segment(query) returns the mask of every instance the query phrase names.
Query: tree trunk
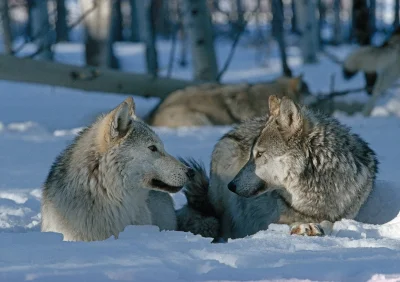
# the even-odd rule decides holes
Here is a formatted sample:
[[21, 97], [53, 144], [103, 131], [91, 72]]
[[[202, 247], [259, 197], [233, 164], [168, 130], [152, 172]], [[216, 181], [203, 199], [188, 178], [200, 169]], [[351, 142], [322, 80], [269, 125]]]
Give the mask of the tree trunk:
[[183, 22], [182, 7], [181, 5], [178, 5], [178, 19], [180, 28], [178, 32], [178, 33], [180, 40], [181, 45], [180, 43], [181, 48], [180, 50], [179, 65], [182, 67], [186, 67], [188, 64], [187, 53], [188, 55], [188, 48], [187, 31]]
[[112, 23], [112, 30], [113, 42], [118, 42], [123, 41], [123, 17], [121, 7], [121, 0], [113, 0]]
[[90, 66], [118, 68], [118, 61], [114, 54], [112, 46], [112, 27], [111, 20], [113, 4], [112, 1], [92, 0], [94, 1], [80, 0], [82, 11], [83, 14], [87, 14], [84, 21], [86, 35], [85, 42], [85, 54], [86, 64]]
[[11, 23], [9, 15], [8, 2], [7, 0], [0, 0], [0, 4], [1, 18], [2, 22], [1, 27], [3, 35], [4, 50], [6, 54], [12, 54], [13, 52], [13, 39], [11, 27]]
[[127, 72], [122, 72], [104, 68], [94, 69], [91, 67], [83, 67], [46, 61], [38, 61], [30, 59], [23, 59], [8, 55], [0, 55], [0, 80], [7, 80], [11, 81], [42, 84], [89, 91], [109, 93], [128, 94], [149, 97], [155, 97], [164, 98], [173, 91], [197, 84], [196, 82], [176, 79], [156, 78], [149, 75]]
[[139, 4], [136, 2], [141, 0], [130, 0], [131, 12], [131, 22], [130, 31], [131, 29], [130, 40], [133, 42], [140, 42], [139, 22], [138, 15], [137, 5]]
[[69, 41], [68, 31], [67, 18], [67, 12], [65, 4], [65, 0], [56, 0], [57, 13], [56, 28], [56, 42], [60, 42]]
[[156, 46], [155, 19], [154, 21], [152, 14], [153, 8], [152, 6], [155, 4], [155, 0], [138, 0], [136, 3], [139, 26], [140, 35], [141, 41], [145, 43], [145, 54], [147, 70], [147, 73], [157, 77], [158, 74], [158, 58]]
[[236, 21], [235, 26], [236, 32], [241, 32], [244, 27], [244, 11], [243, 7], [242, 0], [237, 0], [235, 1], [236, 7]]
[[322, 0], [318, 0], [318, 9], [319, 13], [318, 26], [318, 35], [319, 49], [322, 50], [323, 48], [323, 38], [322, 38], [324, 22], [326, 17], [326, 9], [325, 4]]
[[354, 0], [352, 10], [352, 33], [355, 40], [361, 45], [370, 45], [371, 41], [371, 33], [370, 16], [368, 7], [367, 0]]
[[31, 0], [30, 10], [31, 24], [31, 33], [35, 43], [38, 49], [35, 58], [39, 59], [48, 60], [52, 60], [53, 54], [51, 49], [51, 45], [53, 41], [52, 34], [50, 31], [49, 17], [48, 11], [47, 0]]
[[315, 63], [317, 60], [318, 43], [318, 27], [316, 15], [317, 4], [316, 1], [318, 0], [298, 0], [295, 5], [296, 9], [297, 24], [299, 31], [301, 35], [301, 40], [300, 44], [304, 63]]
[[218, 69], [216, 55], [214, 47], [214, 39], [211, 20], [206, 1], [192, 0], [184, 0], [184, 22], [186, 30], [187, 30], [190, 44], [194, 71], [194, 76], [195, 80], [208, 81], [216, 81], [218, 73]]
[[291, 20], [291, 30], [293, 33], [297, 33], [298, 31], [297, 22], [296, 9], [295, 5], [296, 7], [295, 1], [297, 0], [291, 0], [292, 17]]
[[372, 35], [376, 30], [376, 0], [369, 0], [369, 12], [370, 16], [369, 17], [371, 31]]
[[292, 76], [292, 73], [287, 63], [287, 59], [286, 48], [284, 37], [284, 28], [283, 26], [284, 22], [283, 5], [282, 0], [272, 0], [271, 6], [272, 10], [273, 17], [272, 24], [272, 32], [278, 44], [280, 53], [281, 61], [283, 72], [286, 76]]
[[335, 45], [339, 45], [342, 41], [341, 28], [341, 19], [340, 15], [341, 7], [341, 0], [334, 0], [333, 6], [334, 14], [334, 36], [333, 41]]
[[160, 34], [166, 37], [168, 37], [171, 33], [171, 22], [169, 16], [169, 9], [168, 5], [169, 1], [167, 0], [155, 0], [155, 2], [153, 5], [152, 17], [155, 22], [154, 24], [156, 28], [155, 29], [157, 34]]
[[400, 22], [400, 0], [395, 0], [394, 11], [394, 24], [393, 22], [394, 28], [397, 28], [399, 26]]

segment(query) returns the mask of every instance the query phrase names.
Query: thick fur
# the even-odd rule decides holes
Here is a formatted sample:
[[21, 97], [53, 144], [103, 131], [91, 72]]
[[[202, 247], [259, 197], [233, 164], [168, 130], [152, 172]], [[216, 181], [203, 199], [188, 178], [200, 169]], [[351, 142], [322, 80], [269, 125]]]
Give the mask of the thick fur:
[[[178, 230], [187, 232], [191, 232], [194, 234], [200, 234], [206, 237], [218, 237], [219, 233], [219, 221], [215, 217], [215, 212], [213, 207], [208, 200], [208, 190], [209, 180], [203, 164], [201, 164], [192, 159], [187, 160], [183, 159], [180, 159], [185, 165], [192, 168], [195, 172], [194, 176], [184, 189], [184, 193], [187, 199], [188, 205], [177, 211], [178, 225]], [[202, 222], [201, 226], [197, 225], [197, 222]]]
[[148, 123], [154, 126], [174, 127], [187, 126], [226, 125], [234, 124], [253, 117], [258, 116], [266, 112], [268, 108], [268, 96], [275, 94], [287, 95], [296, 101], [301, 102], [303, 98], [309, 94], [307, 84], [302, 80], [302, 76], [292, 78], [282, 77], [272, 82], [256, 84], [252, 85], [248, 84], [234, 84], [230, 85], [210, 84], [189, 87], [172, 93], [156, 107], [146, 119]]
[[[220, 221], [219, 236], [225, 239], [232, 238], [241, 238], [267, 229], [270, 223], [280, 223], [292, 225], [292, 234], [313, 235], [329, 234], [332, 223], [343, 218], [353, 219], [369, 195], [373, 187], [378, 167], [378, 162], [373, 151], [369, 147], [367, 143], [335, 119], [311, 111], [294, 103], [286, 97], [281, 100], [274, 95], [270, 100], [270, 116], [249, 120], [239, 125], [220, 139], [213, 150], [209, 187], [202, 186], [209, 202], [206, 206], [212, 205], [215, 212], [214, 216]], [[197, 232], [202, 229], [203, 224], [200, 219], [195, 225]], [[205, 210], [197, 208], [198, 214], [202, 214]], [[200, 194], [200, 187], [196, 187], [196, 194]], [[180, 212], [179, 217], [189, 216]], [[191, 199], [187, 204], [191, 208]], [[194, 186], [187, 186], [186, 191]], [[197, 169], [197, 173], [205, 173]]]
[[164, 149], [162, 141], [147, 125], [136, 118], [133, 99], [129, 98], [107, 115], [101, 117], [77, 136], [73, 143], [64, 150], [56, 159], [51, 168], [43, 189], [42, 208], [42, 231], [62, 233], [65, 241], [87, 241], [104, 240], [113, 235], [117, 237], [127, 225], [155, 225], [164, 230], [176, 230], [177, 222], [173, 202], [168, 192], [177, 192], [189, 180], [190, 170], [186, 166], [168, 154]]
[[[377, 93], [381, 93], [391, 86], [400, 76], [400, 68], [394, 67], [400, 65], [400, 28], [399, 26], [381, 46], [363, 46], [351, 53], [345, 60], [343, 64], [343, 76], [347, 79], [351, 78], [360, 71], [364, 73], [367, 89], [370, 94]], [[391, 75], [388, 79], [388, 74], [393, 74]]]

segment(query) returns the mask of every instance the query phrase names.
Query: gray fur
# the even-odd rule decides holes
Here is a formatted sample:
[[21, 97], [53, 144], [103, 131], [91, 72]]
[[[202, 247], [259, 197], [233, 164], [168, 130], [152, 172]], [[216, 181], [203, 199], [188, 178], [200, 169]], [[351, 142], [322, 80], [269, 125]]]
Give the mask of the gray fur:
[[226, 125], [235, 124], [247, 119], [263, 114], [268, 108], [268, 97], [273, 94], [286, 95], [299, 102], [301, 102], [305, 96], [309, 96], [309, 92], [307, 84], [303, 81], [302, 76], [292, 78], [282, 77], [270, 82], [254, 84], [238, 84], [222, 85], [214, 83], [210, 83], [197, 86], [192, 86], [172, 93], [159, 104], [145, 120], [150, 124], [154, 126], [165, 126], [169, 127], [192, 126], [219, 125]]
[[[178, 230], [189, 232], [189, 231], [195, 234], [200, 234], [206, 237], [217, 237], [219, 233], [219, 223], [215, 216], [215, 212], [213, 206], [209, 203], [208, 196], [208, 188], [209, 180], [203, 164], [199, 163], [192, 159], [184, 160], [186, 159], [180, 159], [186, 166], [190, 167], [195, 171], [195, 175], [187, 185], [183, 191], [187, 199], [188, 205], [177, 211], [178, 225]], [[199, 221], [203, 222], [201, 226], [197, 225]]]
[[[376, 176], [378, 163], [375, 154], [363, 140], [335, 119], [309, 110], [294, 103], [287, 98], [280, 99], [276, 98], [270, 105], [270, 116], [248, 120], [238, 126], [221, 138], [214, 148], [212, 156], [210, 182], [208, 190], [208, 199], [215, 211], [214, 217], [220, 221], [220, 236], [225, 239], [232, 238], [241, 238], [266, 229], [270, 223], [281, 223], [291, 225], [293, 234], [318, 235], [328, 234], [333, 222], [345, 218], [354, 218], [372, 190]], [[202, 222], [197, 221], [196, 230], [201, 230]], [[177, 220], [183, 221], [180, 217], [186, 217], [184, 213], [180, 213]], [[234, 192], [229, 190], [228, 185]]]
[[155, 225], [164, 230], [176, 230], [177, 224], [172, 198], [167, 192], [177, 192], [188, 180], [188, 168], [165, 151], [162, 141], [146, 124], [138, 120], [135, 115], [133, 100], [129, 98], [107, 115], [101, 117], [94, 123], [79, 134], [71, 145], [66, 148], [56, 159], [50, 170], [49, 174], [43, 188], [42, 208], [42, 231], [62, 233], [65, 241], [85, 241], [104, 240], [113, 235], [117, 238], [127, 225]]

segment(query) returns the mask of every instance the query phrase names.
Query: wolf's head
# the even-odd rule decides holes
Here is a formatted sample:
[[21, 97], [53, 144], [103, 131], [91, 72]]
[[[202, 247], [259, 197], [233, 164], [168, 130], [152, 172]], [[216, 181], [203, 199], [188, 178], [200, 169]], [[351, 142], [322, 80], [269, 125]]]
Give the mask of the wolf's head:
[[250, 197], [279, 188], [284, 188], [291, 175], [298, 175], [304, 170], [305, 162], [305, 157], [301, 148], [303, 137], [306, 133], [308, 125], [306, 118], [300, 108], [293, 101], [286, 97], [280, 99], [274, 95], [269, 97], [269, 110], [270, 114], [265, 126], [254, 143], [250, 158], [246, 164], [229, 184], [228, 187], [231, 191], [241, 196]]
[[132, 98], [128, 98], [122, 103], [105, 116], [99, 120], [97, 131], [97, 145], [104, 162], [108, 166], [118, 166], [120, 175], [126, 185], [138, 186], [149, 189], [167, 192], [178, 192], [186, 183], [194, 173], [192, 170], [167, 153], [162, 142], [152, 129], [143, 122], [138, 120], [135, 114], [135, 105]]

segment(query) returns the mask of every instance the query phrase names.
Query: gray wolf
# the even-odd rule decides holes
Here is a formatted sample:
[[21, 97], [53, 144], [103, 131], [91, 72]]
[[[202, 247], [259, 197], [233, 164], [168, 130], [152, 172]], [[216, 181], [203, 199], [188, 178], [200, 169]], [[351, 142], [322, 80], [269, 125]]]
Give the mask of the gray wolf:
[[[199, 166], [193, 166], [196, 176], [184, 189], [188, 203], [178, 211], [178, 230], [187, 231], [207, 237], [230, 239], [241, 238], [255, 233], [261, 230], [266, 230], [271, 223], [286, 224], [290, 225], [292, 234], [320, 236], [330, 234], [333, 222], [345, 218], [353, 220], [373, 188], [378, 168], [378, 162], [374, 152], [367, 143], [335, 119], [310, 110], [295, 103], [287, 97], [279, 98], [274, 95], [269, 98], [269, 115], [245, 121], [223, 136], [216, 145], [212, 154], [210, 178], [208, 181], [206, 171]], [[214, 230], [210, 231], [211, 222], [213, 222]], [[216, 227], [214, 223], [216, 218], [219, 223]]]
[[172, 93], [158, 105], [146, 120], [150, 124], [154, 126], [174, 127], [187, 126], [227, 125], [239, 123], [246, 119], [261, 115], [268, 110], [268, 96], [279, 93], [290, 97], [300, 103], [305, 95], [309, 94], [308, 87], [301, 75], [297, 77], [281, 77], [272, 82], [253, 84], [240, 84], [222, 85], [213, 83], [189, 87]]
[[400, 76], [400, 67], [395, 67], [400, 65], [400, 27], [397, 27], [392, 34], [388, 37], [384, 43], [379, 46], [362, 46], [347, 56], [347, 57], [343, 63], [342, 69], [344, 78], [348, 80], [360, 71], [364, 73], [366, 81], [367, 91], [369, 94], [378, 93], [380, 94], [392, 85]]
[[117, 107], [85, 129], [75, 139], [56, 159], [51, 168], [43, 187], [41, 211], [42, 215], [41, 231], [46, 232], [53, 232], [62, 233], [65, 241], [87, 241], [104, 240], [112, 236], [118, 237], [127, 225], [156, 225], [162, 230], [175, 230], [177, 226], [176, 217], [172, 197], [167, 193], [174, 193], [179, 191], [193, 174], [192, 170], [167, 153], [160, 138], [144, 123], [136, 119], [134, 102], [132, 98], [128, 98]]

